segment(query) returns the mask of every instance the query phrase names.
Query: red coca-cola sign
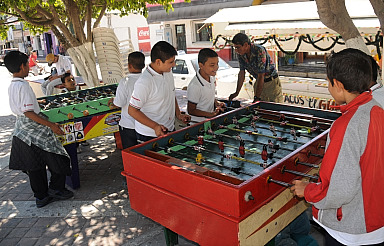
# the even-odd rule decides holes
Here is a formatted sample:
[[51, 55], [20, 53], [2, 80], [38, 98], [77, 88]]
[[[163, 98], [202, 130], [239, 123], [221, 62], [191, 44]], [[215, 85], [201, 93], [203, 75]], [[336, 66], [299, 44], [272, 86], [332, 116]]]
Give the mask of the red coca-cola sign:
[[139, 50], [143, 52], [150, 52], [151, 48], [150, 41], [150, 36], [149, 27], [138, 27], [137, 30], [138, 38]]
[[138, 36], [138, 40], [149, 40], [150, 38], [150, 36], [149, 27], [139, 27], [137, 28]]

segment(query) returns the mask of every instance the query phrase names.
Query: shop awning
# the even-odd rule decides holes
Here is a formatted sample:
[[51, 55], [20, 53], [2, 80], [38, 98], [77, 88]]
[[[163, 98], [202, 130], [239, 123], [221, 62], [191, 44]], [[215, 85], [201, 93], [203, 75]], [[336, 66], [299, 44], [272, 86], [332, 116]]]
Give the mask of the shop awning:
[[175, 11], [170, 11], [167, 13], [162, 6], [148, 8], [148, 16], [147, 21], [149, 24], [162, 22], [165, 21], [170, 21], [182, 19], [205, 19], [211, 16], [217, 12], [221, 9], [227, 8], [248, 7], [252, 5], [253, 0], [245, 0], [231, 1], [229, 2], [225, 1], [209, 0], [203, 2], [199, 1], [187, 3], [178, 3], [173, 5]]
[[[284, 29], [307, 28], [326, 28], [319, 19], [316, 2], [312, 1], [305, 2], [300, 2], [276, 4], [269, 4], [246, 7], [238, 8], [229, 8], [223, 9], [218, 12], [203, 22], [207, 23], [226, 23], [229, 25], [225, 30], [238, 30], [261, 29]], [[370, 3], [369, 0], [346, 0], [346, 6], [349, 14], [357, 26], [364, 27], [380, 27], [378, 20]]]
[[[269, 30], [292, 29], [311, 29], [328, 28], [319, 20], [310, 20], [306, 21], [301, 21], [279, 22], [281, 21], [275, 22], [269, 22], [247, 23], [230, 23], [224, 30]], [[365, 18], [363, 19], [353, 19], [354, 24], [358, 28], [380, 28], [380, 21], [376, 18]]]

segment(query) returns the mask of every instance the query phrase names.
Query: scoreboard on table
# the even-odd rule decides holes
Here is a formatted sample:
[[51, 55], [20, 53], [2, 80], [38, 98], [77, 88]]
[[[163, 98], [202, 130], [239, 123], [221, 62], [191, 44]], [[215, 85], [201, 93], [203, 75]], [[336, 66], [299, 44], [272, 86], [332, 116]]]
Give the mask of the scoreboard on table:
[[292, 180], [305, 178], [313, 181], [317, 180], [317, 173], [323, 157], [328, 131], [333, 121], [339, 117], [340, 113], [264, 102], [259, 102], [250, 106], [234, 110], [214, 118], [124, 150], [123, 155], [124, 170], [122, 174], [126, 176], [130, 202], [133, 209], [181, 235], [202, 245], [264, 245], [307, 208], [307, 204], [293, 196], [289, 189]]
[[86, 140], [118, 131], [118, 123], [120, 119], [120, 109], [110, 108], [108, 104], [109, 99], [115, 96], [117, 84], [108, 85], [65, 93], [39, 98], [38, 100], [44, 99], [45, 103], [40, 103], [41, 112], [48, 117], [48, 120], [61, 124], [65, 135], [59, 137], [64, 146], [65, 145]]

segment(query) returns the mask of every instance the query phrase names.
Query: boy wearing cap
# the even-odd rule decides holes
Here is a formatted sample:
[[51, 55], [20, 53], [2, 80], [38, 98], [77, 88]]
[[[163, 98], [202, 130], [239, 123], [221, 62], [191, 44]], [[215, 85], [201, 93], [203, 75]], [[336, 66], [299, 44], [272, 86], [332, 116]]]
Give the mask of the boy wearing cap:
[[46, 56], [46, 62], [47, 60], [49, 66], [52, 66], [53, 63], [56, 63], [56, 66], [57, 74], [50, 76], [47, 80], [46, 78], [45, 82], [41, 85], [43, 93], [47, 96], [52, 94], [53, 92], [54, 87], [61, 84], [62, 83], [61, 79], [64, 75], [66, 73], [71, 73], [72, 75], [72, 68], [71, 63], [69, 59], [61, 55], [54, 55], [51, 53]]

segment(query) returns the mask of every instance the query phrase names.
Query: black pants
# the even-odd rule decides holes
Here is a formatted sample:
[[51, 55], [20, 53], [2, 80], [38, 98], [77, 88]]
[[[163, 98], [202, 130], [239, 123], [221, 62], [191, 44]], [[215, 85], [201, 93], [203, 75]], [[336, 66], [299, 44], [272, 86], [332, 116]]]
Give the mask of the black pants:
[[[47, 172], [46, 168], [41, 170], [27, 171], [30, 181], [30, 185], [34, 194], [35, 198], [41, 199], [45, 198], [48, 194], [48, 183]], [[49, 187], [50, 188], [54, 190], [63, 190], [65, 187], [66, 175], [54, 173], [55, 172], [49, 171], [51, 172], [51, 176], [50, 180]]]
[[138, 143], [137, 141], [136, 132], [134, 129], [126, 128], [119, 126], [119, 130], [122, 143], [123, 150], [124, 149], [134, 146]]
[[137, 141], [138, 140], [142, 142], [145, 142], [153, 139], [157, 137], [147, 136], [143, 135], [136, 132]]
[[[325, 245], [328, 246], [344, 246], [344, 244], [342, 244], [335, 239], [327, 232], [325, 232]], [[371, 246], [383, 246], [384, 244], [384, 243], [380, 243], [378, 244], [374, 244]]]
[[52, 189], [57, 190], [61, 190], [65, 188], [66, 175], [71, 175], [70, 160], [68, 157], [52, 153], [39, 148], [33, 144], [30, 146], [14, 136], [12, 141], [12, 145], [9, 166], [10, 169], [23, 171], [29, 175], [30, 185], [35, 197], [39, 199], [42, 199], [47, 196], [48, 187], [47, 166], [51, 175], [49, 186]]

